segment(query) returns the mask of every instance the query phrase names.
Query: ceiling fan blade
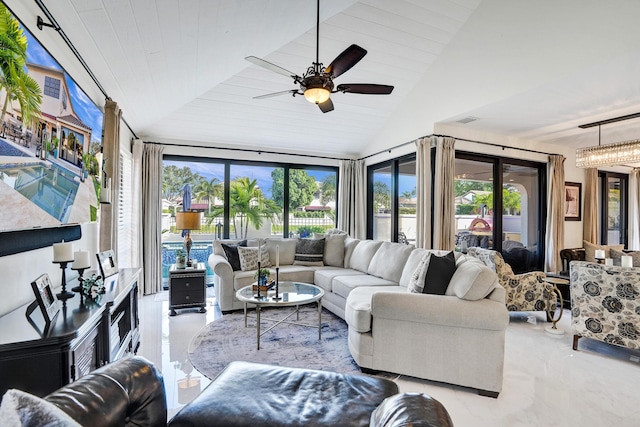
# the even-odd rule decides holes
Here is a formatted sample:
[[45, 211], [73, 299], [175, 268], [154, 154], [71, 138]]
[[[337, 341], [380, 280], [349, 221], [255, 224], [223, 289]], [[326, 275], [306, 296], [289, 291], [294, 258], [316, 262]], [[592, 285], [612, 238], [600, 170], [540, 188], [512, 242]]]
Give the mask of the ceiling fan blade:
[[386, 95], [390, 94], [393, 90], [395, 86], [372, 84], [341, 84], [337, 86], [336, 91], [341, 92], [349, 93], [366, 94], [371, 94]]
[[293, 89], [291, 90], [281, 91], [253, 97], [253, 99], [263, 99], [282, 95], [286, 94], [290, 94], [294, 95], [297, 93], [297, 89]]
[[332, 72], [334, 78], [344, 73], [350, 69], [362, 59], [367, 53], [365, 49], [355, 44], [352, 44], [335, 58], [331, 64], [326, 69], [326, 73]]
[[259, 58], [253, 56], [249, 56], [244, 59], [254, 64], [274, 72], [293, 78], [295, 80], [302, 79], [294, 73], [287, 70], [281, 67]]
[[322, 103], [318, 104], [317, 104], [323, 113], [326, 113], [334, 110], [334, 106], [332, 100], [329, 98], [328, 100]]

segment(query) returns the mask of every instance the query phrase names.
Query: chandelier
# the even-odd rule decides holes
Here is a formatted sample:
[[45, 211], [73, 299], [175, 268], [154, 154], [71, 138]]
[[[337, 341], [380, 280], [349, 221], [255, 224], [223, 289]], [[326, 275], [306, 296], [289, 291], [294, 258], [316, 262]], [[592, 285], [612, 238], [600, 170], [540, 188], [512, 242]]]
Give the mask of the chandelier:
[[591, 168], [601, 166], [619, 165], [619, 164], [640, 162], [640, 140], [627, 141], [576, 149], [576, 166], [580, 168]]

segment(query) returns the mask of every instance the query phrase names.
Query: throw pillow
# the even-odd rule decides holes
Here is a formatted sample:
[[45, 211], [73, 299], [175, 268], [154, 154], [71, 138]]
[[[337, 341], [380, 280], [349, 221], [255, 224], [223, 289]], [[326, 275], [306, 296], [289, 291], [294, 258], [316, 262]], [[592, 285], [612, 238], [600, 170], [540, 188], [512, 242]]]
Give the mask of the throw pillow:
[[343, 267], [344, 265], [345, 246], [346, 234], [327, 234], [325, 237], [324, 252], [324, 256], [323, 260], [325, 265], [339, 267]]
[[59, 408], [50, 402], [17, 389], [10, 389], [4, 394], [0, 408], [0, 419], [3, 425], [30, 427], [51, 426], [57, 426], [80, 427], [80, 424]]
[[[240, 265], [240, 270], [245, 271], [256, 270], [258, 267], [258, 247], [238, 247], [237, 249], [239, 257]], [[262, 246], [260, 263], [261, 261], [261, 268], [267, 268], [272, 266], [269, 259], [269, 252], [263, 244]]]
[[618, 245], [597, 245], [587, 241], [583, 241], [583, 246], [585, 250], [585, 261], [590, 262], [597, 262], [595, 258], [595, 250], [604, 250], [605, 258], [611, 258], [610, 251], [611, 249], [615, 249], [620, 251], [624, 248], [624, 244]]
[[443, 256], [438, 256], [434, 254], [430, 254], [424, 284], [423, 293], [427, 294], [444, 295], [451, 279], [456, 270], [456, 263], [454, 251], [452, 251]]
[[231, 266], [233, 271], [237, 271], [241, 269], [240, 265], [240, 261], [238, 253], [238, 247], [246, 247], [248, 241], [244, 240], [234, 245], [222, 244], [221, 245], [227, 259]]
[[464, 262], [459, 262], [453, 275], [450, 280], [449, 285], [446, 291], [445, 295], [454, 295], [461, 299], [472, 301], [484, 299], [488, 296], [499, 283], [497, 274], [478, 260], [471, 259]]
[[415, 293], [422, 293], [423, 291], [426, 273], [427, 271], [430, 253], [425, 253], [420, 259], [415, 269], [412, 274], [407, 287], [408, 292]]
[[640, 251], [633, 251], [625, 252], [618, 250], [614, 248], [611, 248], [610, 253], [610, 258], [612, 258], [614, 262], [614, 265], [621, 265], [621, 256], [632, 256], [632, 263], [633, 267], [640, 267]]
[[323, 260], [324, 254], [325, 239], [297, 239], [294, 265], [319, 266], [323, 266], [324, 264]]

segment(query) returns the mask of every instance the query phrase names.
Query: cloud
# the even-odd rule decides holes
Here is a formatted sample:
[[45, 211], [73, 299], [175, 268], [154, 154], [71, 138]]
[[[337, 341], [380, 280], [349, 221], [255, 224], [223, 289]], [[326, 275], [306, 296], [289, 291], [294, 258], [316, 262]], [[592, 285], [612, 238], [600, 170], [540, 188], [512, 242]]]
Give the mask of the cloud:
[[53, 68], [58, 70], [62, 70], [62, 68], [49, 54], [40, 44], [33, 36], [28, 30], [21, 26], [22, 29], [27, 38], [28, 45], [27, 46], [27, 61], [31, 63], [42, 65], [46, 67]]

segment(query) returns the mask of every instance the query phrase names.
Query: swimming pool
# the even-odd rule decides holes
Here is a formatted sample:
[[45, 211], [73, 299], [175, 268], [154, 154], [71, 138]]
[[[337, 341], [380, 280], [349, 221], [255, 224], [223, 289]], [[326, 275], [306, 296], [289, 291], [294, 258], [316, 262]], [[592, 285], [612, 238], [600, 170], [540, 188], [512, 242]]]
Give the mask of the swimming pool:
[[76, 175], [59, 166], [52, 164], [48, 167], [41, 164], [32, 164], [20, 166], [0, 166], [0, 179], [10, 186], [39, 207], [63, 223], [67, 222], [76, 196], [79, 185]]
[[1, 139], [0, 140], [0, 156], [7, 156], [24, 157], [28, 157], [29, 155], [18, 149], [12, 146], [12, 145]]

